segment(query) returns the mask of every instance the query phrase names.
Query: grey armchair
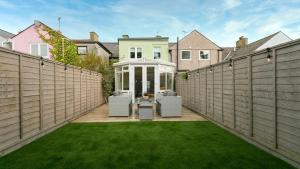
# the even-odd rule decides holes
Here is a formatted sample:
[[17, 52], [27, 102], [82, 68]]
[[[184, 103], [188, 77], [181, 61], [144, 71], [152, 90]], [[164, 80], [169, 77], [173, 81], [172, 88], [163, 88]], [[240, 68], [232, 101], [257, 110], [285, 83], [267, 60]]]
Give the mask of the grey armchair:
[[157, 102], [156, 108], [157, 112], [162, 116], [160, 117], [179, 117], [181, 116], [182, 108], [181, 106], [182, 102], [181, 96], [167, 95], [161, 94], [157, 94], [157, 98], [156, 102]]
[[122, 116], [129, 117], [132, 111], [132, 98], [131, 94], [121, 94], [119, 95], [113, 96], [109, 96], [108, 101], [108, 106], [109, 114], [107, 114], [111, 117], [116, 116]]

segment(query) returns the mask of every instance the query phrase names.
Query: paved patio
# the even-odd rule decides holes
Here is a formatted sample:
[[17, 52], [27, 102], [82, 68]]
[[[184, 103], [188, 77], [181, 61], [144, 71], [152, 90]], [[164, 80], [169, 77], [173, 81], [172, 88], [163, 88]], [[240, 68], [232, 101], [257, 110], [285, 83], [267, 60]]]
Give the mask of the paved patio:
[[[108, 107], [106, 104], [101, 106], [73, 121], [74, 122], [100, 122], [117, 122], [136, 121], [141, 121], [138, 119], [138, 115], [135, 113], [131, 113], [133, 114], [129, 117], [108, 117]], [[182, 117], [163, 118], [156, 114], [154, 116], [154, 120], [152, 121], [205, 121], [207, 120], [194, 112], [184, 107], [182, 107]], [[134, 105], [134, 109], [136, 109], [136, 105]]]

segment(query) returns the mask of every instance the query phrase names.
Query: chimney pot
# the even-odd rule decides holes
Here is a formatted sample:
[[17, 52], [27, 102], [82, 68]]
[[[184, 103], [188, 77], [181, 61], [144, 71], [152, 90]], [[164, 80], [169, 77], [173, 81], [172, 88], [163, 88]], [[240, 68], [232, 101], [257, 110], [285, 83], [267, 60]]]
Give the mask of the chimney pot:
[[243, 36], [239, 37], [239, 39], [240, 40], [236, 41], [236, 49], [242, 48], [246, 46], [247, 44], [248, 46], [248, 38], [247, 38]]
[[99, 37], [97, 33], [95, 32], [90, 32], [90, 40], [93, 41], [99, 41]]

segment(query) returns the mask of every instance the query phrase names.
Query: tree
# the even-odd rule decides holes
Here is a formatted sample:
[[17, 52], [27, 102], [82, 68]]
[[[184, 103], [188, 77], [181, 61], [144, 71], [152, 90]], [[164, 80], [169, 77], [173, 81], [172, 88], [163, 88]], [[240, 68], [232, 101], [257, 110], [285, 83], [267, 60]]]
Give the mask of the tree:
[[54, 30], [43, 24], [40, 24], [36, 26], [36, 30], [42, 40], [53, 47], [49, 50], [52, 55], [52, 60], [54, 60], [68, 64], [79, 66], [80, 64], [80, 58], [77, 54], [77, 49], [76, 45], [65, 37], [59, 32]]
[[103, 94], [106, 99], [112, 94], [114, 78], [114, 70], [112, 65], [113, 63], [106, 60], [102, 57], [92, 53], [93, 54], [88, 54], [82, 58], [81, 62], [81, 66], [89, 70], [98, 72], [102, 74], [102, 82]]

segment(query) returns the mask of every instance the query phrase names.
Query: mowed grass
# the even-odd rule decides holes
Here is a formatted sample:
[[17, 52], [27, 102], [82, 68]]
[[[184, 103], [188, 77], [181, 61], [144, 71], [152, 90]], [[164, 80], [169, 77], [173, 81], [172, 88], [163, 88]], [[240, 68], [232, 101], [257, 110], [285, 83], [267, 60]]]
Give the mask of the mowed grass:
[[69, 124], [12, 153], [0, 158], [0, 168], [11, 169], [98, 169], [106, 168], [111, 169], [117, 168], [124, 169], [185, 169], [195, 169], [206, 168], [217, 169], [222, 168], [253, 169], [257, 168], [262, 169], [276, 169], [293, 168], [283, 161], [265, 152], [242, 140], [210, 122], [129, 122], [127, 123], [103, 123]]

